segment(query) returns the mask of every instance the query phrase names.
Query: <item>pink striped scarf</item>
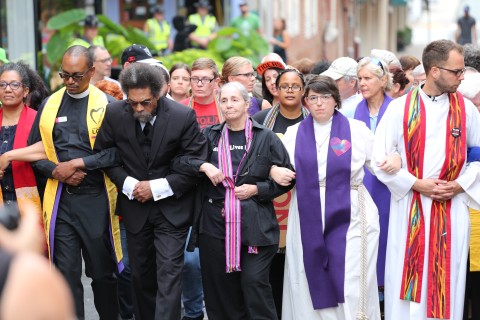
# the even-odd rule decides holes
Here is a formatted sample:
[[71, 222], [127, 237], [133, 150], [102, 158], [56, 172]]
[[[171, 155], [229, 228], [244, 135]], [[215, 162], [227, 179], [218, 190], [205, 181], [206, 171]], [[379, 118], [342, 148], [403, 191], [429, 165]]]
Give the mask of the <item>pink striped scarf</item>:
[[[235, 196], [235, 179], [233, 175], [233, 170], [230, 149], [229, 134], [227, 125], [224, 125], [218, 145], [218, 160], [219, 168], [226, 178], [222, 182], [225, 188], [225, 199], [224, 203], [225, 223], [225, 228], [226, 270], [227, 273], [241, 271], [240, 263], [241, 241], [241, 203]], [[238, 177], [241, 166], [246, 157], [250, 148], [253, 136], [252, 123], [251, 119], [247, 118], [245, 125], [246, 149], [244, 154], [238, 166], [235, 177]], [[256, 247], [249, 247], [249, 253], [256, 253]]]

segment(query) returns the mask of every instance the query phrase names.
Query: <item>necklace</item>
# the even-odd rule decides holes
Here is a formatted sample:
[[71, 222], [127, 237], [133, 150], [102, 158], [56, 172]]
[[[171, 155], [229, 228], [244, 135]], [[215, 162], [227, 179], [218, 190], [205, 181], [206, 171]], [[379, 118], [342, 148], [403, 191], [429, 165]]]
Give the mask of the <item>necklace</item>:
[[323, 141], [319, 144], [316, 139], [315, 141], [318, 147], [318, 149], [321, 149], [322, 145], [326, 142], [329, 136], [329, 134], [327, 134]]

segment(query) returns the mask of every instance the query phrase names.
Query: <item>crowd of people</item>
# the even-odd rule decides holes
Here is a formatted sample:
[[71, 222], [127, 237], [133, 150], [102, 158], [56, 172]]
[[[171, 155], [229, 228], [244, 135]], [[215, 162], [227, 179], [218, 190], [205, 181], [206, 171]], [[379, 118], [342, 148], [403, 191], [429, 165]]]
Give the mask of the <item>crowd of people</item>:
[[[82, 258], [87, 276], [92, 279], [94, 303], [100, 319], [182, 319], [187, 320], [204, 318], [204, 307], [209, 319], [402, 319], [480, 319], [480, 162], [480, 49], [472, 45], [463, 46], [448, 40], [436, 40], [425, 46], [422, 57], [397, 56], [386, 50], [373, 49], [369, 55], [356, 60], [346, 56], [316, 63], [303, 60], [286, 64], [282, 41], [289, 41], [279, 20], [274, 45], [279, 49], [265, 56], [257, 67], [245, 57], [230, 57], [220, 70], [212, 59], [199, 58], [190, 65], [177, 63], [169, 70], [142, 44], [125, 48], [121, 58], [122, 69], [118, 81], [110, 78], [112, 57], [102, 44], [74, 44], [65, 51], [59, 74], [65, 86], [50, 95], [36, 72], [23, 62], [5, 62], [0, 68], [0, 134], [3, 140], [0, 150], [0, 199], [5, 209], [30, 220], [29, 229], [45, 235], [36, 248], [55, 268], [55, 274], [40, 270], [38, 277], [49, 276], [56, 289], [45, 293], [54, 296], [69, 290], [57, 315], [49, 314], [50, 319], [85, 319], [82, 277]], [[14, 291], [28, 260], [45, 265], [45, 259], [23, 255], [8, 238], [8, 232], [0, 227], [0, 316], [9, 320], [21, 293]], [[158, 35], [169, 27], [152, 20], [147, 22], [145, 31]], [[237, 20], [238, 28], [259, 28], [246, 9], [245, 21]], [[175, 45], [160, 37], [152, 51], [159, 52]], [[208, 4], [198, 1], [198, 18], [208, 26], [217, 23], [200, 17]], [[208, 38], [199, 27], [198, 37], [190, 39], [203, 48]], [[162, 8], [156, 8], [154, 19], [162, 19]]]

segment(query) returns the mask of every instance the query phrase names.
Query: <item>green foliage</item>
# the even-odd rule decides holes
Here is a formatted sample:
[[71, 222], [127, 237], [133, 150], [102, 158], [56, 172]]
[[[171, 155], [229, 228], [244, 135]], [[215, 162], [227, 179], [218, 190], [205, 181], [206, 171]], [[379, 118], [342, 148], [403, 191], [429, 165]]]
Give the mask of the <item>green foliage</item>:
[[161, 60], [164, 66], [165, 65], [168, 70], [176, 63], [184, 63], [191, 66], [193, 62], [199, 58], [211, 58], [217, 65], [220, 71], [222, 67], [224, 60], [217, 54], [213, 52], [208, 50], [194, 49], [188, 49], [183, 51], [173, 53], [160, 58], [160, 62]]
[[169, 69], [176, 63], [181, 62], [191, 66], [194, 61], [202, 57], [210, 58], [214, 60], [220, 70], [222, 69], [224, 61], [233, 56], [241, 56], [249, 59], [255, 67], [260, 63], [260, 57], [268, 53], [268, 44], [257, 32], [252, 32], [247, 36], [243, 35], [238, 28], [231, 27], [227, 27], [220, 29], [217, 33], [217, 37], [209, 43], [207, 50], [191, 49], [173, 53], [160, 58], [163, 64]]
[[217, 37], [209, 43], [208, 50], [219, 54], [224, 61], [233, 56], [241, 56], [247, 58], [253, 62], [251, 63], [255, 66], [260, 63], [260, 57], [268, 53], [268, 42], [256, 32], [251, 30], [247, 37], [239, 29], [232, 27], [226, 27], [221, 29], [217, 33]]
[[411, 44], [412, 34], [412, 30], [408, 27], [405, 28], [397, 31], [397, 51], [402, 51], [404, 50], [406, 46]]
[[[82, 33], [83, 29], [79, 23], [85, 19], [87, 13], [82, 9], [72, 9], [56, 15], [50, 19], [47, 25], [50, 29], [57, 31], [51, 38], [47, 45], [47, 59], [54, 69], [58, 69], [64, 52], [78, 35]], [[133, 44], [142, 44], [152, 49], [153, 45], [148, 39], [141, 30], [133, 27], [125, 27], [112, 21], [104, 15], [98, 15], [97, 17], [102, 26], [99, 29], [99, 33], [103, 38], [107, 49], [114, 58], [120, 58], [124, 49]]]
[[59, 30], [63, 28], [67, 27], [75, 23], [81, 22], [85, 19], [86, 15], [85, 11], [81, 9], [72, 9], [61, 13], [54, 16], [49, 20], [47, 24], [47, 28], [53, 30]]

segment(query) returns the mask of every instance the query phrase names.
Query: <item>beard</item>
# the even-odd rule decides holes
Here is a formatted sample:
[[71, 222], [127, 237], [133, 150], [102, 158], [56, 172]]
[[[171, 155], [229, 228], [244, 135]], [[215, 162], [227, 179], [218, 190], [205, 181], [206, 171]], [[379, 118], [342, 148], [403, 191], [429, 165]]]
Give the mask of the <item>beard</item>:
[[135, 119], [141, 122], [145, 123], [149, 122], [153, 119], [154, 115], [152, 112], [140, 111], [142, 112], [134, 112], [133, 115]]
[[443, 93], [455, 93], [460, 83], [460, 82], [457, 84], [448, 82], [442, 78], [440, 79], [438, 79], [435, 83], [438, 89]]

